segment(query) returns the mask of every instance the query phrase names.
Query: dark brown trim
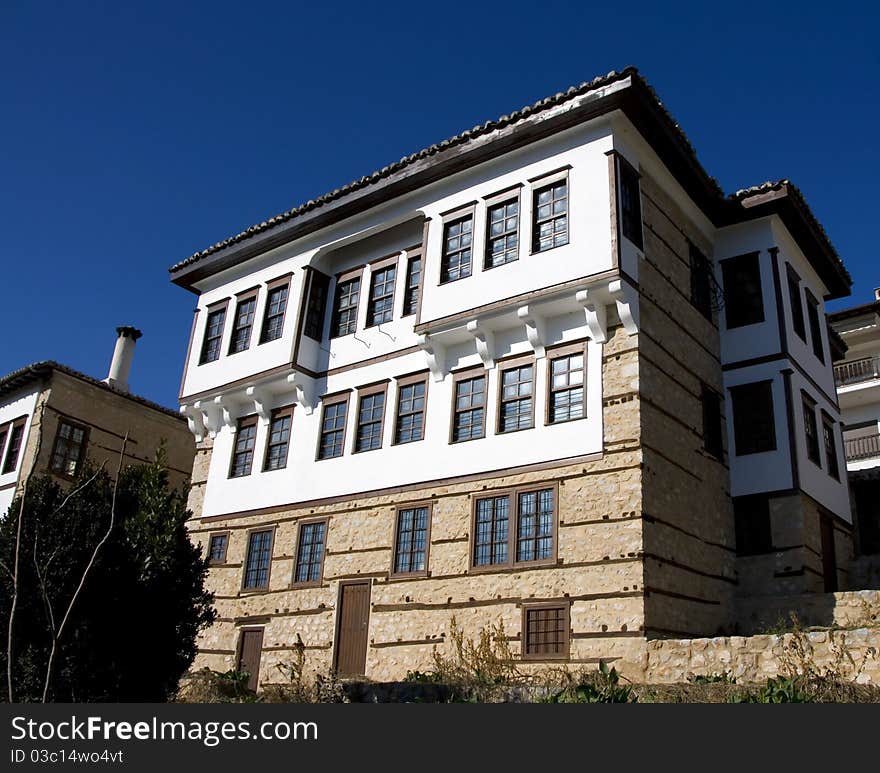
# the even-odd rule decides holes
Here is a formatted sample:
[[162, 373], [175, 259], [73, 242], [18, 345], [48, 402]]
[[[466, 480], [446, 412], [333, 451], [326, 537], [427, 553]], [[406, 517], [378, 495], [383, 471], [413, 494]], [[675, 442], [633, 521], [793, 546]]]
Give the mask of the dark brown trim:
[[438, 216], [444, 220], [451, 220], [466, 216], [470, 211], [472, 214], [479, 202], [476, 200], [471, 200], [448, 210], [440, 212]]
[[289, 285], [294, 274], [293, 270], [288, 272], [272, 280], [266, 281], [265, 284], [267, 291], [287, 284]]
[[[304, 268], [304, 276], [300, 286], [300, 292], [297, 307], [297, 317], [296, 321], [294, 347], [291, 359], [290, 367], [299, 368], [299, 356], [304, 334], [305, 320], [308, 307], [308, 301], [314, 279], [314, 274], [319, 272], [308, 264]], [[322, 323], [322, 341], [324, 332], [323, 327], [326, 322], [327, 310], [330, 304], [330, 279], [328, 276], [327, 287], [327, 298], [325, 298], [324, 319]], [[294, 285], [291, 280], [291, 291]], [[288, 305], [291, 300], [289, 296]]]
[[[384, 440], [388, 403], [388, 385], [391, 379], [385, 379], [367, 386], [357, 387], [357, 399], [354, 418], [354, 441], [352, 449], [353, 454], [365, 453], [369, 451], [381, 450], [384, 445]], [[383, 394], [382, 411], [379, 427], [379, 448], [357, 449], [360, 432], [360, 418], [361, 406], [363, 399], [376, 394]]]
[[[448, 440], [449, 444], [478, 440], [486, 437], [486, 422], [488, 410], [489, 380], [489, 371], [481, 364], [480, 366], [472, 366], [456, 372], [452, 372], [453, 378], [451, 391], [452, 395]], [[460, 382], [483, 377], [484, 383], [482, 414], [482, 428], [480, 437], [455, 440], [454, 433], [456, 417], [459, 412], [457, 405], [457, 387]], [[474, 410], [473, 407], [465, 410]]]
[[772, 266], [772, 275], [777, 313], [778, 328], [781, 352], [784, 354], [789, 354], [787, 331], [785, 320], [785, 315], [782, 298], [782, 290], [780, 274], [780, 269], [778, 257], [779, 247], [771, 247], [766, 251], [769, 253]]
[[[48, 468], [51, 473], [56, 476], [66, 480], [73, 480], [81, 468], [82, 464], [86, 457], [90, 435], [91, 428], [87, 425], [80, 422], [71, 421], [65, 417], [59, 416], [54, 439], [52, 445], [49, 459]], [[69, 474], [65, 473], [54, 468], [54, 462], [60, 438], [61, 429], [64, 425], [84, 431], [83, 438], [73, 473]], [[17, 422], [26, 422], [26, 418], [17, 420], [10, 425], [10, 432]], [[23, 442], [27, 439], [23, 437]]]
[[[242, 574], [240, 586], [240, 595], [244, 595], [268, 591], [271, 586], [271, 572], [274, 561], [273, 559], [275, 536], [277, 525], [273, 524], [270, 525], [261, 525], [248, 528], [245, 535], [245, 547], [244, 558], [242, 564]], [[271, 531], [269, 547], [269, 564], [267, 570], [266, 582], [264, 586], [246, 587], [245, 583], [247, 576], [251, 533]]]
[[621, 242], [620, 221], [618, 210], [618, 192], [619, 188], [618, 169], [615, 158], [617, 151], [613, 149], [607, 152], [609, 169], [609, 196], [611, 228], [611, 244], [612, 266], [617, 269], [620, 265]]
[[[352, 585], [367, 585], [371, 596], [367, 605], [367, 629], [369, 633], [369, 623], [372, 610], [372, 579], [363, 579], [361, 580], [340, 580], [338, 584], [337, 594], [333, 644], [332, 649], [332, 660], [334, 672], [338, 670], [339, 647], [340, 637], [340, 630], [342, 622], [342, 605], [343, 591], [344, 587]], [[365, 636], [367, 646], [369, 650], [369, 635]]]
[[527, 179], [528, 184], [542, 184], [549, 178], [559, 175], [559, 179], [562, 179], [563, 175], [567, 177], [567, 173], [573, 168], [571, 164], [566, 164]]
[[[420, 502], [408, 503], [394, 506], [393, 528], [391, 538], [391, 563], [388, 577], [392, 579], [409, 578], [424, 578], [429, 576], [431, 537], [433, 514], [433, 501], [429, 500]], [[395, 572], [398, 552], [398, 535], [401, 510], [416, 510], [414, 509], [427, 508], [427, 524], [425, 548], [425, 568], [421, 570], [408, 572]]]
[[[477, 225], [476, 216], [477, 200], [440, 214], [441, 239], [440, 250], [440, 259], [437, 267], [438, 271], [436, 286], [448, 285], [472, 277], [476, 272], [476, 259], [477, 255], [476, 232]], [[466, 276], [460, 276], [455, 279], [443, 279], [445, 261], [447, 257], [446, 250], [446, 229], [447, 225], [459, 220], [467, 220], [469, 217], [471, 222], [471, 239], [470, 250], [471, 256], [470, 273]], [[463, 252], [462, 249], [455, 252]]]
[[[331, 518], [329, 515], [320, 517], [308, 518], [303, 519], [297, 522], [297, 536], [292, 563], [293, 565], [290, 586], [291, 589], [298, 589], [316, 587], [320, 587], [324, 581], [324, 567], [329, 537], [329, 527]], [[324, 523], [324, 538], [322, 550], [318, 580], [312, 581], [297, 582], [296, 579], [298, 569], [303, 527], [318, 523]]]
[[[396, 392], [394, 405], [391, 445], [407, 445], [413, 442], [420, 442], [426, 438], [426, 425], [430, 378], [428, 369], [396, 378]], [[401, 389], [423, 382], [424, 386], [423, 407], [421, 413], [422, 433], [420, 440], [412, 440], [402, 444], [398, 439], [398, 427]]]
[[252, 296], [256, 298], [258, 296], [262, 286], [258, 284], [241, 291], [234, 293], [234, 297], [239, 300], [236, 302], [240, 303], [242, 299], [248, 299]]
[[180, 398], [180, 402], [193, 402], [200, 399], [243, 386], [252, 384], [275, 374], [290, 372], [292, 369], [290, 363], [288, 363], [274, 367], [231, 382], [224, 383], [204, 391], [183, 396]]
[[[350, 397], [352, 390], [348, 389], [343, 392], [338, 392], [332, 395], [326, 395], [321, 398], [321, 406], [320, 423], [318, 427], [318, 441], [315, 454], [315, 461], [327, 461], [331, 459], [344, 457], [346, 452], [346, 446], [348, 437], [347, 432], [348, 425], [351, 421], [350, 408]], [[322, 458], [320, 455], [323, 436], [323, 427], [326, 409], [330, 406], [344, 402], [346, 404], [345, 417], [345, 422], [342, 431], [343, 432], [341, 445], [342, 445], [341, 453], [337, 456], [327, 457]]]
[[[560, 424], [566, 424], [572, 421], [577, 421], [588, 418], [587, 404], [588, 392], [587, 388], [588, 360], [588, 339], [580, 341], [547, 348], [545, 352], [546, 372], [544, 416], [544, 426], [554, 426]], [[553, 394], [552, 379], [552, 362], [556, 359], [573, 355], [579, 353], [583, 355], [583, 380], [582, 389], [583, 411], [582, 417], [553, 422], [550, 421], [550, 407]]]
[[398, 250], [393, 253], [369, 260], [367, 264], [370, 268], [371, 275], [375, 271], [385, 267], [387, 265], [399, 265], [400, 260], [403, 255], [403, 250]]
[[[552, 250], [571, 245], [572, 209], [572, 189], [570, 175], [571, 166], [567, 165], [561, 168], [529, 180], [528, 194], [530, 203], [529, 212], [529, 225], [527, 251], [528, 256], [544, 255]], [[566, 242], [541, 250], [535, 248], [535, 229], [537, 217], [536, 194], [545, 188], [550, 187], [563, 180], [566, 184]]]
[[[537, 368], [535, 354], [528, 354], [515, 356], [496, 363], [497, 378], [495, 422], [495, 435], [508, 435], [517, 432], [535, 428]], [[505, 371], [521, 368], [525, 366], [530, 366], [532, 370], [530, 402], [531, 406], [530, 426], [506, 431], [502, 430], [502, 408], [505, 401], [503, 395], [503, 379]], [[512, 399], [516, 401], [522, 398], [518, 396]]]
[[[220, 566], [227, 565], [228, 548], [232, 533], [231, 530], [225, 530], [221, 531], [208, 532], [208, 546], [207, 555], [209, 566]], [[212, 559], [211, 556], [213, 538], [222, 536], [226, 536], [226, 542], [224, 545], [223, 555], [221, 559]]]
[[183, 392], [187, 376], [191, 365], [192, 349], [199, 318], [200, 309], [196, 308], [193, 313], [193, 319], [188, 343], [185, 361], [185, 365], [182, 372], [178, 394], [178, 398], [182, 401]]
[[[282, 469], [286, 469], [291, 444], [293, 436], [293, 420], [296, 403], [271, 410], [270, 419], [267, 428], [264, 448], [263, 461], [261, 468], [261, 472], [272, 472]], [[272, 431], [272, 425], [275, 420], [286, 417], [290, 416], [290, 424], [289, 435], [284, 460], [284, 464], [271, 470], [267, 469], [268, 455]]]
[[[523, 211], [522, 194], [523, 184], [517, 184], [503, 191], [488, 197], [484, 197], [484, 216], [483, 243], [481, 252], [482, 264], [482, 271], [487, 271], [504, 266], [511, 262], [517, 262], [522, 255]], [[507, 204], [515, 200], [517, 204], [517, 217], [516, 237], [517, 241], [516, 258], [512, 261], [507, 261], [497, 266], [489, 265], [490, 253], [489, 245], [491, 240], [489, 212], [492, 208]]]
[[231, 299], [229, 296], [220, 300], [215, 301], [208, 304], [205, 307], [206, 312], [214, 311], [218, 310], [220, 306], [228, 307], [228, 305]]
[[428, 239], [429, 237], [431, 218], [426, 218], [423, 225], [421, 252], [422, 260], [422, 269], [420, 278], [419, 295], [416, 307], [416, 316], [414, 329], [418, 328], [421, 322], [422, 302], [423, 302], [427, 264]]
[[257, 451], [256, 445], [257, 435], [256, 430], [254, 436], [254, 445], [251, 454], [251, 463], [247, 473], [237, 476], [233, 475], [234, 464], [236, 453], [237, 439], [242, 429], [246, 429], [252, 427], [258, 428], [258, 416], [255, 414], [239, 417], [236, 423], [236, 431], [232, 439], [232, 450], [228, 470], [228, 478], [241, 477], [246, 477], [252, 474], [254, 458]]
[[[570, 655], [571, 629], [570, 612], [570, 601], [566, 600], [561, 602], [557, 601], [543, 601], [523, 603], [522, 608], [521, 635], [521, 656], [523, 660], [567, 660]], [[539, 653], [528, 653], [528, 613], [543, 609], [564, 611], [565, 626], [562, 644], [563, 652], [557, 654]]]

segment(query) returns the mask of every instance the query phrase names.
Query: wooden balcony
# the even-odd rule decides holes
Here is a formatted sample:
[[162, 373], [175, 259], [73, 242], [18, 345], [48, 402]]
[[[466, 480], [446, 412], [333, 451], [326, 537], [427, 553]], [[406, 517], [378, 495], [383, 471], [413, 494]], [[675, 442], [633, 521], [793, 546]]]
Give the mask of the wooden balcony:
[[845, 456], [847, 461], [855, 461], [878, 457], [880, 457], [880, 433], [876, 434], [852, 438], [844, 438]]
[[875, 356], [841, 364], [834, 367], [835, 379], [836, 385], [840, 387], [876, 379], [880, 379], [880, 356]]

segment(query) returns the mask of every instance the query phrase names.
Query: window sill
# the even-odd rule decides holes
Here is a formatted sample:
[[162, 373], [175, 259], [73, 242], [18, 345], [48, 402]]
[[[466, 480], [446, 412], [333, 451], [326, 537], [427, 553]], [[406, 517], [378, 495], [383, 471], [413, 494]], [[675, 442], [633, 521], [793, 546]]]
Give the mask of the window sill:
[[[519, 257], [513, 259], [497, 265], [490, 265], [484, 264], [483, 271], [490, 271], [496, 269], [502, 268], [508, 265], [519, 262]], [[565, 246], [564, 244], [559, 246]]]
[[456, 444], [460, 444], [464, 443], [478, 440], [485, 439], [486, 435], [484, 434], [477, 437], [473, 437], [464, 439], [454, 440], [454, 439], [449, 441], [450, 445]]
[[443, 286], [453, 284], [459, 281], [462, 281], [469, 278], [474, 274], [470, 273], [465, 276], [457, 277], [459, 278], [453, 279], [441, 280], [438, 284], [438, 286]]
[[554, 421], [547, 420], [545, 423], [545, 426], [552, 426], [568, 424], [579, 421], [584, 421], [589, 417], [585, 415], [584, 416], [573, 418]]
[[532, 248], [529, 254], [531, 256], [544, 254], [553, 250], [561, 248], [570, 245], [570, 241], [566, 241], [565, 243], [557, 245], [541, 250]]
[[289, 587], [291, 590], [295, 590], [315, 588], [319, 588], [323, 586], [323, 580], [317, 580], [319, 581], [299, 582], [295, 582], [291, 583]]
[[388, 582], [412, 580], [417, 579], [424, 579], [432, 577], [430, 571], [424, 570], [425, 571], [413, 572], [408, 572], [390, 573], [387, 578]]
[[259, 594], [269, 592], [269, 587], [267, 586], [256, 588], [244, 588], [238, 593], [239, 597]]

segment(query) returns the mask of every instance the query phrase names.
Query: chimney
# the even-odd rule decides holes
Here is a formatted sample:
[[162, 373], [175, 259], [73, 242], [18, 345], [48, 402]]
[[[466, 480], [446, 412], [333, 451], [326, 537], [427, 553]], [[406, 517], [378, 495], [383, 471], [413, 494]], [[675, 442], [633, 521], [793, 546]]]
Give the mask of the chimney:
[[875, 296], [875, 300], [880, 300], [880, 288], [875, 288], [874, 290]]
[[118, 335], [108, 376], [104, 381], [110, 386], [118, 391], [125, 392], [129, 391], [128, 379], [134, 352], [135, 343], [142, 335], [141, 331], [131, 326], [122, 326], [116, 328]]

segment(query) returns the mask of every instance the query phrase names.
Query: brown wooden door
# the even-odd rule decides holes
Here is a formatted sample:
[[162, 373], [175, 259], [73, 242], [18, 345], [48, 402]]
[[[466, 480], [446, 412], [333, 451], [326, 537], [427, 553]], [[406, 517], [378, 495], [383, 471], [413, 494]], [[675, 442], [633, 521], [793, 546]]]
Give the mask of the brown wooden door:
[[832, 592], [837, 591], [838, 587], [837, 580], [837, 570], [835, 549], [834, 530], [833, 524], [830, 518], [824, 515], [820, 517], [822, 559], [823, 565], [824, 587], [825, 592]]
[[249, 676], [247, 685], [249, 689], [257, 691], [263, 635], [263, 629], [243, 629], [240, 635], [237, 670], [248, 672]]
[[356, 582], [341, 583], [337, 616], [337, 629], [334, 666], [339, 675], [348, 676], [365, 675], [371, 589], [369, 580]]

